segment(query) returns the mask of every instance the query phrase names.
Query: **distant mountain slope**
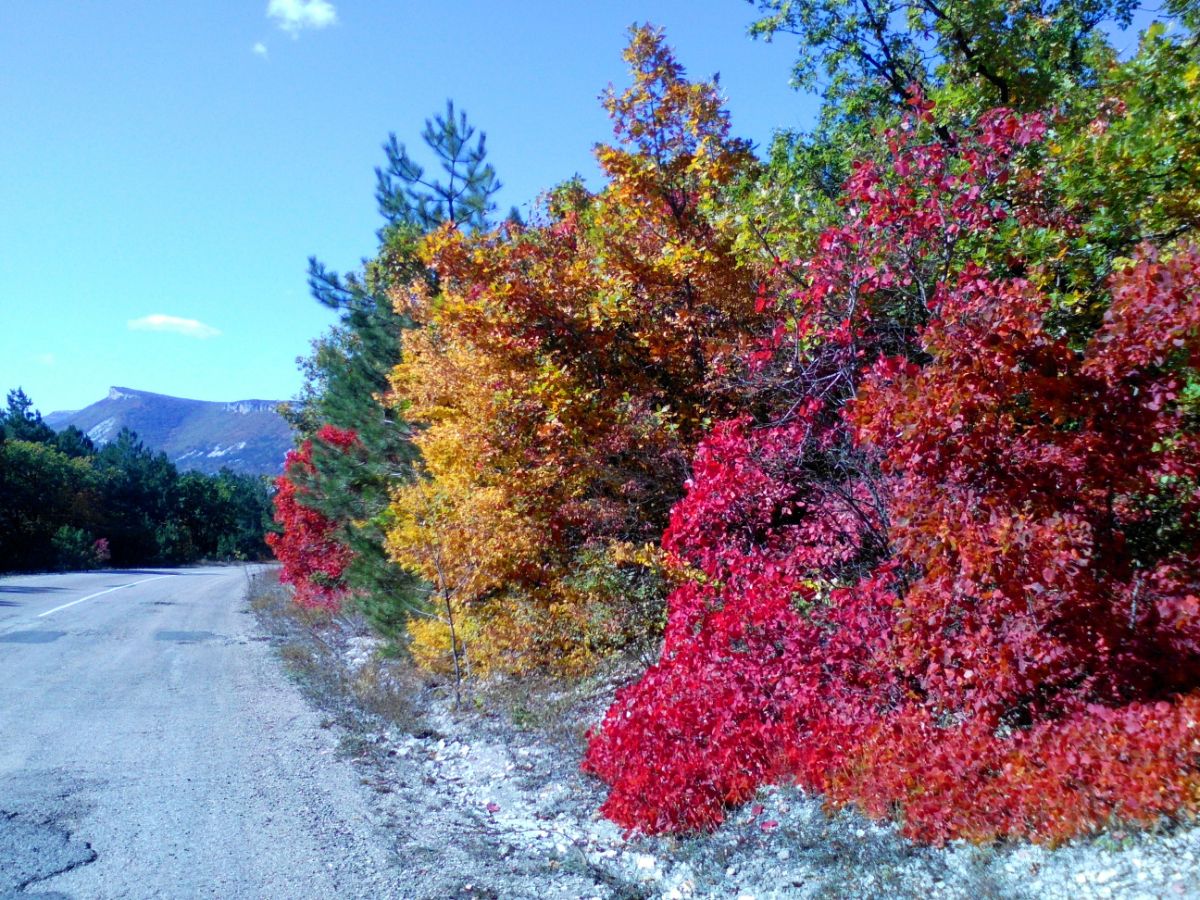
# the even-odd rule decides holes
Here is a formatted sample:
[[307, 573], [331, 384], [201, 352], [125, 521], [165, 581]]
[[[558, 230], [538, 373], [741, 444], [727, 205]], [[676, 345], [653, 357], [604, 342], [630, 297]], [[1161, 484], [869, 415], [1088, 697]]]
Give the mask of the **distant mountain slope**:
[[279, 401], [247, 400], [226, 403], [191, 400], [113, 386], [106, 398], [79, 411], [51, 413], [45, 417], [45, 422], [57, 431], [73, 425], [85, 432], [98, 444], [113, 440], [123, 426], [132, 429], [150, 449], [163, 451], [181, 469], [213, 473], [224, 467], [236, 472], [254, 474], [278, 474], [282, 469], [285, 454], [293, 445], [291, 428], [276, 411]]

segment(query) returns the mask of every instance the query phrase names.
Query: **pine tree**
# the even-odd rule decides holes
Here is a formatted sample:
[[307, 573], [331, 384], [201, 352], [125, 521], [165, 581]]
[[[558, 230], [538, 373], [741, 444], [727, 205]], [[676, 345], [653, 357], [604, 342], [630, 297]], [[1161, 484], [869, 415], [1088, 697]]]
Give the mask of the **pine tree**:
[[[390, 561], [382, 548], [392, 482], [411, 478], [415, 456], [409, 427], [395, 408], [383, 403], [390, 373], [400, 360], [400, 333], [412, 323], [394, 310], [389, 290], [433, 278], [415, 254], [419, 237], [447, 223], [465, 230], [485, 230], [495, 209], [493, 197], [500, 188], [494, 169], [486, 160], [486, 140], [449, 101], [445, 113], [426, 121], [421, 137], [442, 173], [428, 172], [391, 133], [383, 147], [387, 163], [376, 171], [378, 209], [385, 223], [378, 233], [380, 245], [375, 258], [364, 262], [362, 271], [341, 276], [313, 257], [309, 259], [308, 281], [313, 298], [339, 313], [340, 322], [314, 343], [312, 354], [300, 363], [307, 379], [303, 393], [286, 412], [303, 438], [312, 439], [314, 470], [304, 485], [305, 502], [338, 524], [338, 537], [354, 554], [344, 574], [346, 588], [377, 629], [386, 634], [396, 634], [421, 595], [415, 580]], [[332, 444], [320, 437], [324, 425], [354, 433], [353, 442]]]
[[2, 417], [7, 439], [41, 443], [50, 443], [56, 434], [45, 424], [39, 411], [34, 408], [32, 401], [20, 387], [8, 392], [6, 400], [7, 408]]
[[388, 161], [386, 168], [376, 168], [377, 184], [376, 199], [387, 226], [381, 234], [382, 239], [389, 228], [413, 228], [422, 233], [433, 230], [447, 222], [468, 230], [481, 230], [487, 227], [491, 213], [496, 209], [491, 197], [502, 187], [491, 164], [486, 162], [486, 135], [468, 124], [465, 112], [456, 114], [452, 100], [447, 102], [446, 113], [426, 120], [422, 140], [433, 153], [448, 181], [426, 177], [426, 169], [418, 164], [392, 133], [383, 147]]
[[96, 451], [95, 445], [89, 436], [73, 424], [54, 435], [53, 443], [56, 448], [67, 456], [73, 458], [85, 458], [94, 455]]

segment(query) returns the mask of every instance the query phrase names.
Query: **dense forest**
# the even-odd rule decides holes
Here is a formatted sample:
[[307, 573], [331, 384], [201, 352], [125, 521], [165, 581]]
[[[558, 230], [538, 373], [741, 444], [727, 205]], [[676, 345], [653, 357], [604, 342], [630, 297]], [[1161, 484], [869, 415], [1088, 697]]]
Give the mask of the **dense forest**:
[[8, 392], [6, 409], [0, 411], [0, 571], [73, 570], [106, 566], [174, 565], [204, 560], [251, 560], [269, 556], [263, 534], [270, 524], [271, 508], [268, 480], [224, 471], [212, 476], [193, 472], [180, 474], [165, 454], [149, 451], [134, 433], [125, 428], [110, 442], [99, 447], [73, 425], [57, 433], [45, 424], [29, 397], [19, 388]]
[[1169, 0], [1135, 41], [1129, 0], [759, 0], [754, 36], [795, 45], [797, 86], [823, 92], [822, 116], [811, 132], [782, 132], [762, 151], [733, 135], [716, 81], [690, 80], [659, 30], [635, 26], [625, 52], [629, 82], [604, 94], [614, 140], [594, 150], [606, 182], [594, 191], [578, 179], [549, 188], [529, 221], [495, 215], [496, 178], [482, 137], [454, 107], [427, 122], [418, 155], [391, 137], [378, 175], [379, 251], [359, 272], [343, 277], [310, 260], [313, 295], [341, 316], [304, 363], [307, 387], [290, 412], [304, 439], [279, 482], [272, 545], [301, 604], [357, 608], [424, 667], [463, 679], [537, 672], [580, 678], [617, 653], [654, 662], [618, 695], [582, 763], [612, 788], [603, 812], [625, 828], [646, 833], [711, 829], [764, 783], [789, 780], [934, 842], [1018, 836], [1054, 842], [1119, 821], [1147, 823], [1200, 811], [1200, 19], [1196, 0]]

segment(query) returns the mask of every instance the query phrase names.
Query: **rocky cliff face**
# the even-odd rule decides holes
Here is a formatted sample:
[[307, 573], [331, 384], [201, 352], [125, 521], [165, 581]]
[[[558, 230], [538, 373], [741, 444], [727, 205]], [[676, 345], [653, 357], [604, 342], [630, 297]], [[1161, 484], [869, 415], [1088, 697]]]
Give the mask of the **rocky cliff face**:
[[285, 454], [293, 445], [292, 432], [285, 420], [276, 412], [279, 402], [266, 400], [243, 400], [225, 403], [185, 399], [122, 387], [112, 387], [105, 398], [79, 411], [52, 413], [44, 418], [48, 425], [60, 430], [73, 424], [99, 444], [112, 441], [124, 426], [134, 430], [149, 448], [165, 452], [180, 469], [215, 472], [223, 468], [250, 474], [277, 474], [281, 471]]

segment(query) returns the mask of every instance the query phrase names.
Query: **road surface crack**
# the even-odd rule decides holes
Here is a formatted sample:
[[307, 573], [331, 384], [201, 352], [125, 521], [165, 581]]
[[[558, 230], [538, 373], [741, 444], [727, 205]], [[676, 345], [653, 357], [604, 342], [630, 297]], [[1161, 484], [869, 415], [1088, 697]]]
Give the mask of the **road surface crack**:
[[29, 821], [19, 813], [0, 809], [0, 894], [10, 891], [18, 893], [30, 887], [94, 862], [99, 858], [89, 842], [76, 840], [72, 832], [51, 819]]

